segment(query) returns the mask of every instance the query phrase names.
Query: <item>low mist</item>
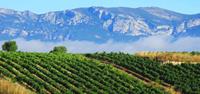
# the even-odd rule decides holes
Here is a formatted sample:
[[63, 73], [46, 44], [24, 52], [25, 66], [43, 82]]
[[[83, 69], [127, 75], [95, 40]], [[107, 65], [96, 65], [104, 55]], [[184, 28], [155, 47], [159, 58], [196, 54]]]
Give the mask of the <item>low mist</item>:
[[[174, 41], [173, 38], [172, 38], [168, 36], [151, 36], [149, 37], [141, 38], [140, 40], [133, 42], [124, 43], [120, 42], [114, 42], [110, 40], [105, 43], [101, 44], [93, 43], [95, 42], [85, 41], [72, 41], [56, 42], [58, 43], [52, 42], [46, 42], [38, 40], [32, 40], [28, 41], [22, 38], [14, 39], [17, 43], [19, 51], [32, 52], [48, 52], [54, 48], [52, 47], [63, 45], [61, 46], [66, 46], [68, 50], [68, 52], [75, 53], [90, 53], [106, 51], [107, 52], [123, 52], [132, 53], [140, 51], [199, 51], [200, 49], [200, 37], [184, 37]], [[0, 41], [0, 47], [4, 42], [6, 41]]]

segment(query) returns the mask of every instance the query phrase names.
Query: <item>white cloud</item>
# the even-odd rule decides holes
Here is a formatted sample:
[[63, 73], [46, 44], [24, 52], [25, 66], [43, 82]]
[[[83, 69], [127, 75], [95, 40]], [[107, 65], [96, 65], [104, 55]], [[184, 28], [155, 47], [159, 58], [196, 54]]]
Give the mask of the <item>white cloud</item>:
[[[38, 40], [34, 40], [28, 41], [24, 39], [19, 38], [14, 40], [17, 42], [20, 51], [37, 52], [47, 52], [53, 49], [54, 46], [57, 46], [62, 45], [67, 47], [69, 51], [69, 52], [76, 53], [88, 53], [100, 51], [105, 51], [110, 52], [112, 51], [117, 52], [121, 51], [124, 52], [133, 53], [139, 51], [195, 51], [200, 51], [200, 44], [199, 46], [200, 41], [200, 37], [188, 37], [180, 38], [177, 40], [173, 40], [173, 38], [166, 36], [153, 36], [149, 37], [146, 37], [134, 42], [123, 43], [119, 42], [108, 41], [108, 42], [102, 44], [98, 44], [93, 42], [85, 41], [73, 41], [57, 42], [58, 43], [51, 42], [43, 42]], [[0, 45], [2, 45], [4, 41], [0, 41]]]

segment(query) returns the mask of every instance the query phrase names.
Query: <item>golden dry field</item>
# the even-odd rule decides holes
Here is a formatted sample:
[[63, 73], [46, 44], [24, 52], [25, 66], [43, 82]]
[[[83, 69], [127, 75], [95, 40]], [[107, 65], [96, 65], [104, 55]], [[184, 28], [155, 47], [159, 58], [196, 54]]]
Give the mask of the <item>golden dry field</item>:
[[0, 94], [33, 94], [33, 93], [22, 86], [16, 83], [13, 83], [9, 81], [0, 79]]
[[134, 55], [145, 57], [149, 57], [148, 58], [160, 61], [166, 63], [180, 64], [183, 63], [189, 63], [193, 64], [200, 63], [200, 55], [198, 54], [193, 53], [195, 52], [139, 52]]

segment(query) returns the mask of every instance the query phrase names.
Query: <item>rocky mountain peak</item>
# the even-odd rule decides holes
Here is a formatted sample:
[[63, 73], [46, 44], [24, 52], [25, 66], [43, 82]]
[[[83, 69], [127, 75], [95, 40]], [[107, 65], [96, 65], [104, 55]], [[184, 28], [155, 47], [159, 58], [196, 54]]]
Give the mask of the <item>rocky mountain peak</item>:
[[29, 11], [25, 11], [21, 12], [13, 10], [0, 8], [0, 40], [5, 39], [10, 39], [14, 38], [21, 37], [28, 39], [37, 39], [47, 41], [53, 41], [74, 40], [80, 40], [101, 41], [105, 41], [110, 39], [120, 41], [130, 41], [140, 37], [156, 35], [185, 36], [198, 35], [200, 36], [200, 15], [187, 15], [155, 7], [135, 8], [126, 8], [122, 7], [114, 8], [91, 7], [89, 8], [83, 8], [61, 11], [54, 11], [42, 14], [36, 14]]

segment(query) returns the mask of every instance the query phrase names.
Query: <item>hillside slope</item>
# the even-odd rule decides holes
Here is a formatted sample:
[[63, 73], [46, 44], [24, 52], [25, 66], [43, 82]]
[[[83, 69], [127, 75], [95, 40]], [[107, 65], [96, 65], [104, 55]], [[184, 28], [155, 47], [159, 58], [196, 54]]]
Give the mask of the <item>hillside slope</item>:
[[157, 82], [163, 85], [164, 85], [167, 83], [171, 85], [177, 91], [181, 91], [181, 93], [186, 94], [200, 94], [200, 64], [189, 64], [185, 63], [176, 65], [170, 64], [163, 64], [157, 61], [152, 60], [147, 57], [141, 57], [128, 54], [120, 53], [97, 53], [93, 54], [89, 54], [87, 55], [88, 57], [97, 59], [102, 61], [106, 61], [110, 63], [115, 65], [120, 66], [127, 69], [128, 70], [135, 72], [149, 79]]
[[80, 55], [66, 54], [59, 54], [37, 53], [26, 53], [16, 52], [10, 53], [4, 52], [0, 52], [0, 77], [9, 78], [22, 84], [31, 90], [37, 93], [42, 94], [72, 94], [70, 93], [80, 94], [85, 93], [90, 94], [94, 93], [101, 94], [129, 94], [127, 93], [135, 94], [166, 94], [166, 92], [159, 88], [155, 88], [147, 85], [133, 77], [124, 72], [113, 67], [109, 65], [103, 64], [98, 61], [92, 60]]

